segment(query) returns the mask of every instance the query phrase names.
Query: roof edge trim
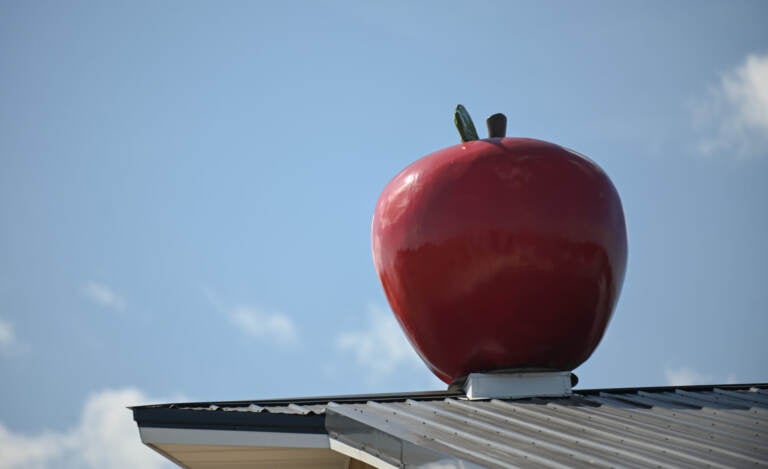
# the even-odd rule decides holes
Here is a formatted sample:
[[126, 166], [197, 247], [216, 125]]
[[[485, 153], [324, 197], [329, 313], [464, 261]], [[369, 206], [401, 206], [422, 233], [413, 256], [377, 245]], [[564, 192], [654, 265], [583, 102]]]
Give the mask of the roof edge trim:
[[210, 430], [229, 430], [238, 431], [292, 433], [319, 434], [325, 434], [325, 419], [323, 415], [280, 414], [270, 413], [242, 412], [206, 411], [163, 408], [133, 408], [134, 419], [140, 428], [164, 428]]

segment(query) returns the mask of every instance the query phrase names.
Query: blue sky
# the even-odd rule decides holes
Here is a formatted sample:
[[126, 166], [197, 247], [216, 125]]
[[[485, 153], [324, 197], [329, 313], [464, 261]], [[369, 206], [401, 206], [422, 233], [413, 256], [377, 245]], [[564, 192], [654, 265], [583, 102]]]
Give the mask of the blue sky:
[[628, 224], [629, 262], [622, 295], [604, 339], [590, 360], [576, 370], [583, 388], [768, 381], [768, 290], [765, 286], [768, 230], [768, 5], [764, 2], [300, 2], [8, 2], [0, 5], [0, 381], [0, 467], [151, 467], [163, 461], [142, 446], [125, 405], [155, 401], [251, 399], [324, 394], [422, 390], [443, 388], [411, 352], [394, 323], [371, 262], [369, 232], [375, 200], [387, 181], [413, 160], [459, 141], [452, 123], [452, 107], [463, 102], [477, 121], [497, 111], [508, 114], [510, 135], [545, 139], [583, 152], [607, 170], [621, 196]]

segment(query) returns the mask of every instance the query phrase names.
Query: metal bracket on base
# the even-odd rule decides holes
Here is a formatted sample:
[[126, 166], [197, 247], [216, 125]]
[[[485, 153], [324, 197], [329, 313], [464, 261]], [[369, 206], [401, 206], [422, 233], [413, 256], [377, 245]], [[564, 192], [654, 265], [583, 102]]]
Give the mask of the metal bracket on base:
[[468, 375], [463, 385], [463, 389], [469, 399], [509, 399], [533, 397], [557, 397], [571, 395], [571, 372], [514, 372], [512, 373], [472, 373]]

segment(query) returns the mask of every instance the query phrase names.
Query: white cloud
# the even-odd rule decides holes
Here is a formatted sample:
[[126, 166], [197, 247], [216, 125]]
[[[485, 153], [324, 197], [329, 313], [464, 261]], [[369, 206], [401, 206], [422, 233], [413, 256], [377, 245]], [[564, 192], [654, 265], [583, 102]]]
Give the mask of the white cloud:
[[217, 312], [227, 317], [230, 322], [244, 333], [256, 339], [269, 341], [283, 345], [291, 345], [298, 342], [299, 334], [294, 322], [290, 316], [280, 312], [267, 312], [261, 309], [248, 306], [240, 306], [233, 308], [227, 307], [212, 288], [203, 287], [202, 291], [208, 301]]
[[750, 54], [744, 63], [722, 75], [719, 85], [711, 89], [707, 97], [696, 104], [694, 111], [694, 120], [696, 125], [705, 135], [701, 140], [699, 148], [702, 153], [708, 155], [720, 154], [735, 157], [753, 157], [757, 156], [768, 157], [768, 55]]
[[75, 427], [62, 432], [46, 432], [36, 435], [26, 435], [13, 432], [0, 423], [0, 469], [65, 468], [101, 468], [112, 469], [141, 467], [150, 469], [175, 467], [161, 456], [141, 443], [137, 427], [127, 406], [145, 403], [149, 400], [138, 389], [105, 390], [89, 397], [84, 405], [79, 422]]
[[16, 343], [16, 339], [14, 330], [13, 325], [9, 322], [0, 318], [0, 351], [8, 350], [13, 347]]
[[286, 314], [278, 312], [269, 312], [250, 306], [239, 306], [235, 308], [227, 308], [213, 289], [204, 286], [202, 290], [209, 303], [221, 314], [228, 317], [230, 322], [244, 333], [255, 339], [276, 343], [282, 345], [292, 345], [298, 342], [299, 334], [293, 319]]
[[230, 319], [234, 325], [241, 329], [244, 333], [258, 339], [269, 340], [283, 345], [296, 343], [298, 339], [298, 334], [295, 325], [290, 317], [282, 313], [267, 313], [251, 307], [237, 307], [229, 313]]
[[699, 372], [687, 367], [681, 367], [679, 368], [666, 368], [664, 371], [665, 377], [668, 385], [673, 386], [680, 386], [702, 384], [713, 384], [713, 376]]
[[700, 385], [723, 384], [737, 384], [739, 381], [735, 373], [729, 373], [724, 376], [722, 374], [714, 375], [706, 373], [687, 367], [677, 367], [679, 368], [666, 367], [664, 371], [665, 378], [668, 385], [673, 386]]
[[106, 285], [94, 282], [88, 282], [83, 286], [82, 291], [83, 293], [88, 299], [101, 306], [120, 311], [125, 309], [125, 300], [113, 290], [113, 289]]
[[370, 307], [367, 327], [363, 330], [341, 333], [336, 340], [336, 345], [340, 350], [350, 353], [354, 358], [356, 362], [367, 370], [372, 378], [390, 374], [402, 367], [424, 367], [423, 363], [408, 341], [392, 313], [383, 310], [377, 307]]

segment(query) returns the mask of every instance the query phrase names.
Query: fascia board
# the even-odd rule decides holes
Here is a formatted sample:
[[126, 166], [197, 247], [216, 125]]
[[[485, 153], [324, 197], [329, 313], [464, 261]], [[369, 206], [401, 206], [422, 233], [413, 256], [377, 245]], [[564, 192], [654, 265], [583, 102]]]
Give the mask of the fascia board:
[[176, 428], [149, 427], [140, 427], [139, 431], [142, 442], [149, 445], [179, 444], [188, 445], [215, 445], [261, 447], [315, 448], [330, 448], [328, 434], [275, 432], [232, 430], [192, 429]]

